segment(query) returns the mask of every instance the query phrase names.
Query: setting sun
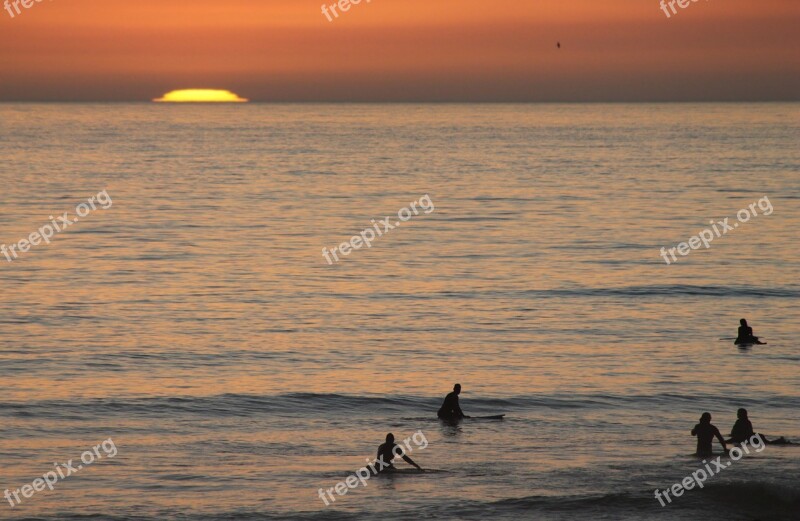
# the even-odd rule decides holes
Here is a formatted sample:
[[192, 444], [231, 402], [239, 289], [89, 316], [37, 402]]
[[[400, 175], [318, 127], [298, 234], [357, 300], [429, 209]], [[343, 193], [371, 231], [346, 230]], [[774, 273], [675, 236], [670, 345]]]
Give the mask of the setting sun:
[[239, 97], [238, 95], [228, 90], [206, 89], [183, 89], [181, 90], [174, 90], [165, 94], [164, 96], [153, 100], [155, 102], [171, 102], [175, 103], [188, 102], [209, 102], [213, 103], [248, 102], [248, 99]]

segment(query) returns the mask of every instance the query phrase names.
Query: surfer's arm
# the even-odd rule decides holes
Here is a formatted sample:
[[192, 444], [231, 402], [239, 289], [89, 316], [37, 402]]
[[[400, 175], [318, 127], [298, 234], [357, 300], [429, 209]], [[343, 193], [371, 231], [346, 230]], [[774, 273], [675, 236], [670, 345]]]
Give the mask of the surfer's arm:
[[384, 445], [386, 444], [382, 444], [378, 449], [376, 457], [376, 461], [380, 461], [387, 465], [391, 465], [391, 458], [388, 462], [383, 458], [384, 450]]
[[463, 412], [460, 407], [457, 396], [453, 407], [453, 409], [457, 416], [461, 418], [465, 418], [468, 417]]
[[411, 465], [415, 467], [419, 470], [423, 470], [420, 466], [415, 463], [411, 458], [406, 455], [404, 455], [403, 454], [402, 459]]
[[726, 442], [718, 429], [715, 429], [715, 433], [714, 433], [716, 437], [722, 446], [724, 450], [727, 450]]

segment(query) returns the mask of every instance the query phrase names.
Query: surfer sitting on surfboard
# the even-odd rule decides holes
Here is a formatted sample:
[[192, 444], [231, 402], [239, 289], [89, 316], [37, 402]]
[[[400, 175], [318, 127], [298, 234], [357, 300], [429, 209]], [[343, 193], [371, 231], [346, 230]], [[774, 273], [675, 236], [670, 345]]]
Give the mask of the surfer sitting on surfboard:
[[[739, 408], [737, 412], [737, 419], [731, 431], [731, 438], [726, 442], [728, 443], [737, 444], [742, 443], [749, 439], [756, 434], [754, 431], [752, 424], [749, 419], [747, 410], [743, 408]], [[785, 444], [788, 442], [782, 437], [772, 441], [771, 441], [761, 434], [757, 434], [766, 444]]]
[[726, 443], [717, 427], [710, 423], [712, 418], [711, 413], [705, 412], [701, 415], [700, 421], [691, 432], [692, 436], [697, 436], [697, 456], [706, 457], [712, 455], [712, 441], [715, 436], [723, 446], [723, 450], [727, 451]]
[[444, 401], [437, 414], [440, 419], [450, 421], [456, 421], [465, 418], [469, 418], [462, 411], [459, 405], [458, 395], [461, 393], [461, 385], [457, 383], [454, 385], [453, 392], [449, 393], [445, 398]]
[[379, 446], [377, 454], [377, 461], [383, 462], [383, 466], [376, 469], [376, 474], [388, 470], [396, 468], [392, 464], [392, 460], [397, 456], [401, 456], [404, 461], [417, 468], [418, 470], [422, 471], [424, 470], [405, 454], [405, 451], [402, 446], [395, 444], [395, 439], [392, 433], [388, 433], [386, 436], [386, 441]]
[[738, 345], [757, 344], [765, 344], [759, 340], [759, 338], [754, 336], [752, 328], [748, 326], [746, 319], [742, 318], [740, 321], [740, 326], [738, 329], [738, 335], [734, 343], [734, 344]]

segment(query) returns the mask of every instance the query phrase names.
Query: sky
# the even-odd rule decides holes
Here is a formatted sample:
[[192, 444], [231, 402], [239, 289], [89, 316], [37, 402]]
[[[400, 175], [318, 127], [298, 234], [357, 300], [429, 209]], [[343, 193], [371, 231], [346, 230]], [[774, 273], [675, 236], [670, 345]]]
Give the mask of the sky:
[[376, 0], [364, 0], [329, 20], [322, 11], [323, 0], [22, 0], [33, 4], [12, 17], [5, 9], [0, 10], [0, 101], [148, 101], [177, 88], [225, 88], [253, 101], [449, 101], [454, 102], [579, 101], [784, 101], [800, 99], [800, 0], [679, 0], [689, 4], [667, 17], [657, 0]]

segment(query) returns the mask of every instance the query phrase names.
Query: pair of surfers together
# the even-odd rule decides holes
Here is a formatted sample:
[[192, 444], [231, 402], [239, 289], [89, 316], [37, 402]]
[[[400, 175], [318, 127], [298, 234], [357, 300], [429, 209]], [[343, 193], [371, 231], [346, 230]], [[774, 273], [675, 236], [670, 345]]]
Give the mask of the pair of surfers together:
[[712, 415], [705, 411], [701, 416], [698, 424], [692, 429], [691, 434], [697, 437], [697, 455], [701, 457], [712, 456], [712, 441], [716, 437], [726, 453], [728, 452], [727, 444], [741, 444], [756, 436], [762, 440], [764, 444], [774, 444], [783, 445], [791, 443], [783, 437], [770, 441], [763, 434], [755, 433], [751, 422], [748, 417], [747, 409], [741, 408], [737, 410], [737, 419], [731, 431], [730, 439], [725, 440], [718, 428], [711, 423]]

